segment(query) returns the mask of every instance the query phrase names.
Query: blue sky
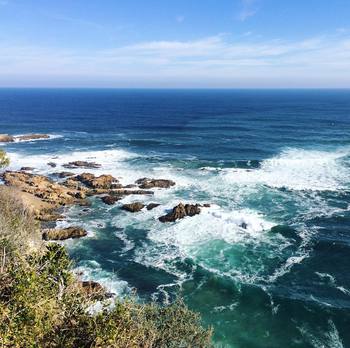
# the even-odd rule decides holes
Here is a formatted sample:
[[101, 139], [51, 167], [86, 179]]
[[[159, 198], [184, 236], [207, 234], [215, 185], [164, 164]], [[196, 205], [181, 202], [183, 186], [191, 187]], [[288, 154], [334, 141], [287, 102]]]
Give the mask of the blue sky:
[[231, 88], [310, 87], [350, 87], [350, 0], [123, 0], [0, 0], [0, 86], [73, 87], [225, 87]]

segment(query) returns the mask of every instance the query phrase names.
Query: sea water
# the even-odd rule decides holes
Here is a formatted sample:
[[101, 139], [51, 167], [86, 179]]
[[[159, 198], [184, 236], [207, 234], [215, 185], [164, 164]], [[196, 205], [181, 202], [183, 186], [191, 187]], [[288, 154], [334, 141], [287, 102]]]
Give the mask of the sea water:
[[[350, 90], [131, 90], [93, 89], [1, 89], [0, 94], [0, 134], [49, 133], [50, 139], [0, 145], [10, 154], [12, 170], [27, 166], [35, 167], [35, 173], [50, 175], [61, 170], [64, 163], [75, 160], [95, 161], [103, 165], [97, 170], [72, 170], [76, 173], [112, 174], [124, 184], [130, 184], [142, 177], [171, 179], [177, 184], [169, 189], [155, 189], [154, 196], [127, 196], [113, 206], [104, 205], [98, 198], [91, 198], [91, 208], [72, 207], [65, 210], [66, 219], [58, 225], [79, 225], [89, 230], [86, 238], [64, 242], [75, 261], [75, 268], [83, 278], [96, 280], [121, 297], [128, 295], [136, 289], [139, 300], [169, 303], [177, 296], [182, 296], [190, 308], [200, 313], [204, 324], [214, 327], [216, 347], [255, 348], [332, 348], [350, 347]], [[202, 208], [201, 214], [163, 225], [158, 218], [180, 202], [210, 203], [210, 208]], [[160, 203], [156, 209], [132, 214], [119, 209], [122, 204], [135, 201]], [[48, 167], [47, 162], [56, 162], [57, 168]]]

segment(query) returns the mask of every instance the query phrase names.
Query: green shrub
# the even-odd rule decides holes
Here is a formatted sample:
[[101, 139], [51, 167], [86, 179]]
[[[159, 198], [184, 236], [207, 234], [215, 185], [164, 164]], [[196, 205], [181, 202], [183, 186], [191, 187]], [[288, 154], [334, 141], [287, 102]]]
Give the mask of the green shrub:
[[[165, 307], [153, 303], [142, 304], [132, 299], [124, 301], [116, 300], [112, 305], [108, 300], [102, 301], [103, 309], [97, 312], [89, 310], [94, 302], [93, 296], [85, 292], [71, 271], [71, 262], [64, 248], [57, 244], [49, 244], [41, 249], [25, 248], [37, 227], [31, 217], [15, 199], [4, 196], [5, 200], [0, 200], [0, 222], [6, 224], [2, 228], [5, 233], [0, 234], [0, 347], [54, 347], [75, 348], [79, 347], [152, 348], [161, 347], [176, 348], [199, 348], [210, 347], [211, 330], [202, 327], [198, 315], [190, 311], [180, 299], [173, 304]], [[30, 228], [27, 224], [33, 224]]]
[[7, 155], [4, 151], [0, 149], [0, 168], [7, 167], [10, 163], [10, 161]]

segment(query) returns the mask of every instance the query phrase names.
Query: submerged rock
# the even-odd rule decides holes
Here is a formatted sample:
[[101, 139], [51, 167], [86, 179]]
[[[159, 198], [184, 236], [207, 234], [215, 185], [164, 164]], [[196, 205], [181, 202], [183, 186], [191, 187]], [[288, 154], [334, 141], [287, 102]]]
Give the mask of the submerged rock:
[[102, 165], [94, 162], [82, 161], [73, 161], [63, 165], [64, 168], [71, 169], [82, 168], [86, 169], [93, 168], [100, 168], [101, 166]]
[[0, 134], [0, 142], [14, 142], [15, 140], [16, 139], [12, 136], [7, 134]]
[[20, 171], [32, 171], [35, 169], [32, 167], [22, 167], [21, 166]]
[[143, 189], [147, 189], [156, 187], [163, 188], [168, 188], [175, 185], [175, 182], [171, 180], [163, 179], [158, 179], [140, 178], [142, 179], [138, 179], [135, 183], [139, 185], [139, 187]]
[[147, 210], [151, 210], [161, 205], [157, 203], [150, 203], [146, 206]]
[[139, 202], [133, 202], [135, 203], [125, 204], [120, 208], [122, 209], [131, 212], [138, 212], [142, 210], [145, 206], [143, 203]]
[[47, 165], [53, 168], [54, 168], [58, 165], [54, 162], [48, 162]]
[[69, 228], [55, 229], [46, 229], [42, 231], [42, 235], [43, 239], [47, 241], [50, 240], [65, 240], [71, 238], [78, 238], [83, 237], [87, 235], [87, 231], [84, 229], [80, 227], [67, 227]]
[[198, 214], [201, 212], [200, 205], [198, 204], [192, 205], [194, 204], [187, 204], [185, 205], [181, 203], [180, 204], [174, 207], [171, 212], [163, 216], [159, 217], [159, 221], [163, 222], [173, 222], [177, 220], [177, 219], [181, 219], [187, 216], [193, 216]]

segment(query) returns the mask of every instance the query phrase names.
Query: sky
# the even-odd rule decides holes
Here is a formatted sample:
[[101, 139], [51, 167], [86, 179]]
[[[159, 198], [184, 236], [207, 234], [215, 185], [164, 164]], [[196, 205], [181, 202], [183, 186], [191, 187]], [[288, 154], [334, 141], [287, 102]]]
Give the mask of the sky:
[[0, 87], [104, 87], [139, 88], [350, 88], [350, 0], [0, 0]]

